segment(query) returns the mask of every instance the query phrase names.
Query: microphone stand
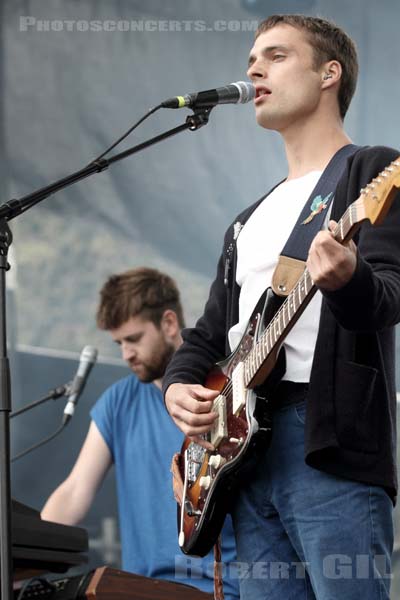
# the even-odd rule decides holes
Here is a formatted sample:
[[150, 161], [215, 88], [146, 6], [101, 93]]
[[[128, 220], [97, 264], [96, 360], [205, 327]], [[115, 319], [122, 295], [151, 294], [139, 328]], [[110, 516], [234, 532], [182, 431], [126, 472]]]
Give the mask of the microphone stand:
[[10, 419], [15, 417], [40, 405], [45, 402], [49, 400], [54, 400], [64, 396], [68, 394], [71, 384], [66, 384], [51, 390], [44, 396], [38, 400], [32, 402], [26, 405], [15, 411], [10, 413]]
[[5, 272], [10, 268], [7, 261], [8, 249], [12, 242], [12, 234], [4, 218], [0, 219], [0, 521], [1, 567], [0, 571], [1, 583], [1, 592], [0, 597], [8, 600], [12, 600], [12, 556], [11, 533], [11, 495], [10, 490], [11, 486], [10, 479], [10, 438], [9, 417], [11, 410], [10, 370], [7, 352], [6, 319], [6, 283]]
[[0, 599], [5, 600], [13, 600], [13, 577], [11, 523], [12, 514], [11, 505], [10, 460], [10, 424], [11, 402], [10, 371], [7, 352], [6, 317], [6, 280], [5, 273], [10, 267], [7, 261], [8, 250], [12, 242], [12, 234], [8, 226], [7, 222], [53, 194], [95, 173], [102, 172], [112, 164], [161, 141], [188, 129], [194, 131], [207, 124], [213, 105], [195, 109], [193, 114], [188, 116], [185, 123], [122, 152], [108, 159], [103, 158], [92, 162], [82, 169], [20, 199], [14, 199], [0, 205], [0, 562]]
[[185, 123], [177, 127], [167, 131], [108, 159], [102, 158], [92, 162], [82, 169], [73, 173], [70, 175], [32, 193], [18, 200], [14, 199], [0, 205], [0, 221], [4, 219], [8, 221], [17, 216], [22, 212], [57, 192], [95, 173], [102, 172], [112, 164], [155, 144], [188, 129], [194, 131], [207, 124], [209, 116], [213, 106], [209, 106], [195, 111], [193, 115], [188, 116]]

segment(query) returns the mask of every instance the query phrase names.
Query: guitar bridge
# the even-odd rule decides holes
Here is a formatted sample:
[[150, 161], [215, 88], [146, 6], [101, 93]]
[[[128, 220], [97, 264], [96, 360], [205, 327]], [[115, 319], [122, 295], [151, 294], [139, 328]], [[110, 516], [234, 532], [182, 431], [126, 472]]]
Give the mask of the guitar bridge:
[[210, 441], [213, 446], [217, 447], [223, 438], [227, 436], [227, 427], [226, 404], [226, 399], [224, 395], [220, 394], [213, 402], [213, 412], [217, 412], [218, 416], [214, 423], [213, 427], [210, 432]]
[[200, 516], [201, 516], [202, 512], [199, 510], [193, 508], [193, 504], [189, 500], [185, 500], [184, 504], [184, 508], [186, 513], [189, 517]]
[[195, 482], [201, 469], [201, 466], [204, 460], [205, 454], [205, 449], [197, 443], [191, 442], [186, 451], [187, 455], [187, 477], [189, 486]]

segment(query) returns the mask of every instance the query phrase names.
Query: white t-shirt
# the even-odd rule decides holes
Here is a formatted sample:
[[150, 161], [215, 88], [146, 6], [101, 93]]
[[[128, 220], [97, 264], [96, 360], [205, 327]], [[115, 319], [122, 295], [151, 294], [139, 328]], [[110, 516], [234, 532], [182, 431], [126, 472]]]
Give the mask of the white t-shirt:
[[[232, 350], [236, 348], [244, 332], [256, 304], [264, 290], [271, 285], [272, 276], [280, 254], [292, 230], [305, 203], [321, 176], [322, 171], [313, 171], [302, 177], [283, 182], [259, 205], [248, 220], [237, 238], [237, 263], [236, 280], [241, 289], [239, 300], [239, 322], [229, 330], [229, 342]], [[318, 290], [315, 295], [284, 341], [286, 356], [286, 373], [282, 379], [299, 382], [309, 382], [318, 328], [322, 296]]]

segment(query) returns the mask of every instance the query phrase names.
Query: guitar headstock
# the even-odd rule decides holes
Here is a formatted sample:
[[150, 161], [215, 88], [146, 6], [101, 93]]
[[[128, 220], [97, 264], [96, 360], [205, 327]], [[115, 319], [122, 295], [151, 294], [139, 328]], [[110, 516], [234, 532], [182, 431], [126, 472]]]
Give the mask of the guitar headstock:
[[391, 206], [394, 196], [398, 188], [400, 188], [400, 156], [389, 165], [361, 191], [361, 195], [356, 202], [359, 206], [356, 208], [362, 208], [364, 218], [369, 219], [372, 224], [381, 224]]

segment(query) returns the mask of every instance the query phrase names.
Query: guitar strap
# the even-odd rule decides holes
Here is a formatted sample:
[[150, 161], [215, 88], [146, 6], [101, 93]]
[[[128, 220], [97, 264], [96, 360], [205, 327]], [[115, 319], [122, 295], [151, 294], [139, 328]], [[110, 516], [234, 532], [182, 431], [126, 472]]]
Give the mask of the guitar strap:
[[344, 171], [347, 159], [360, 149], [360, 146], [350, 144], [339, 149], [329, 162], [304, 206], [292, 231], [281, 253], [272, 278], [271, 288], [279, 296], [287, 296], [290, 292], [304, 271], [310, 245], [318, 231], [322, 228], [325, 221], [327, 212], [332, 203], [338, 182]]

